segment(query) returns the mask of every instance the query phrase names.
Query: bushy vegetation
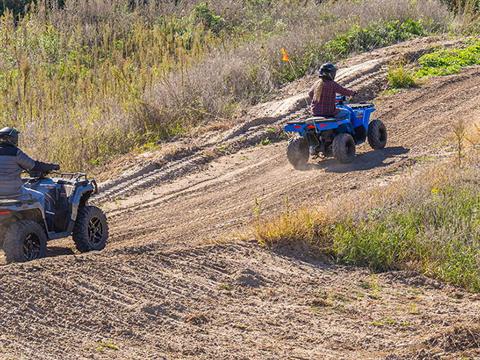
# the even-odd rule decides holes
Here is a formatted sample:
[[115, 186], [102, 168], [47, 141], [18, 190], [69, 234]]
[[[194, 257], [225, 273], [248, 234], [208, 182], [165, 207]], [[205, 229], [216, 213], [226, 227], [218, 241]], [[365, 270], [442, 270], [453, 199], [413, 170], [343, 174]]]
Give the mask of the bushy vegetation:
[[462, 49], [440, 49], [434, 52], [421, 56], [418, 61], [420, 67], [416, 74], [418, 77], [433, 76], [440, 76], [454, 74], [459, 72], [466, 67], [476, 65], [480, 65], [480, 41], [476, 40], [470, 45]]
[[402, 269], [415, 270], [452, 284], [464, 287], [472, 291], [480, 292], [480, 189], [478, 182], [478, 170], [461, 172], [439, 182], [424, 180], [430, 177], [423, 177], [420, 184], [407, 184], [404, 193], [395, 188], [386, 199], [379, 199], [378, 204], [361, 211], [343, 210], [348, 212], [346, 216], [339, 216], [333, 209], [287, 212], [274, 220], [258, 221], [255, 225], [255, 233], [259, 242], [272, 247], [286, 244], [293, 245], [301, 244], [317, 255], [331, 255], [341, 263], [368, 267], [375, 271], [398, 270]]
[[337, 35], [331, 40], [324, 42], [326, 43], [311, 44], [301, 53], [294, 59], [293, 67], [280, 67], [280, 77], [276, 80], [282, 83], [294, 80], [299, 76], [303, 76], [313, 68], [326, 61], [336, 61], [345, 58], [354, 53], [359, 53], [379, 48], [416, 37], [423, 36], [437, 29], [425, 25], [423, 21], [408, 18], [403, 21], [395, 20], [377, 22], [373, 22], [364, 27], [358, 25], [354, 25], [346, 31]]
[[476, 12], [480, 11], [480, 0], [441, 0], [446, 4], [453, 10], [457, 12]]
[[387, 77], [387, 81], [390, 89], [394, 89], [409, 88], [417, 86], [417, 82], [413, 71], [408, 69], [402, 64], [397, 64], [399, 65], [391, 66], [388, 70]]
[[462, 184], [458, 187], [446, 186], [431, 189], [432, 195], [425, 202], [412, 204], [410, 208], [390, 211], [378, 219], [349, 222], [335, 226], [333, 234], [333, 244], [336, 255], [343, 263], [367, 266], [377, 271], [393, 269], [412, 268], [447, 282], [467, 288], [474, 291], [480, 291], [480, 192], [477, 183], [474, 188], [468, 184]]
[[[345, 1], [325, 5], [312, 1], [273, 1], [261, 0], [227, 1], [135, 2], [124, 0], [112, 2], [94, 1], [65, 1], [60, 9], [50, 2], [40, 2], [24, 16], [17, 17], [7, 12], [0, 19], [0, 108], [0, 124], [18, 126], [24, 135], [23, 147], [42, 159], [60, 161], [65, 168], [77, 169], [100, 163], [115, 155], [150, 142], [189, 132], [194, 127], [216, 118], [229, 118], [238, 108], [263, 100], [276, 88], [310, 71], [325, 60], [335, 60], [357, 51], [365, 51], [409, 38], [447, 29], [452, 18], [444, 7], [435, 2], [424, 0], [413, 2], [406, 0], [387, 2], [379, 0]], [[293, 68], [282, 63], [278, 53], [282, 46], [290, 52]]]

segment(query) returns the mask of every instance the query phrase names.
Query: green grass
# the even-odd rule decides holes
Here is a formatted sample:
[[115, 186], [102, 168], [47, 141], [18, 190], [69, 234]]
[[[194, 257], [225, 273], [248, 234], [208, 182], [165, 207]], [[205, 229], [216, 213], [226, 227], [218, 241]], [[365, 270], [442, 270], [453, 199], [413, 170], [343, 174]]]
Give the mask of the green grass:
[[380, 219], [372, 221], [366, 220], [356, 222], [337, 224], [333, 234], [333, 246], [338, 259], [344, 263], [366, 266], [376, 271], [384, 271], [392, 269], [400, 269], [411, 266], [427, 274], [447, 282], [467, 288], [474, 291], [480, 291], [480, 192], [472, 187], [456, 188], [448, 187], [435, 190], [428, 202], [413, 206], [407, 210], [403, 209], [391, 212]]
[[420, 77], [439, 76], [449, 75], [458, 73], [465, 67], [476, 65], [480, 65], [480, 41], [477, 40], [465, 48], [461, 49], [440, 49], [434, 52], [421, 56], [418, 61], [420, 67], [416, 73], [416, 76]]
[[[319, 255], [330, 255], [340, 263], [367, 267], [377, 272], [406, 269], [415, 270], [448, 283], [463, 287], [471, 291], [480, 292], [480, 189], [476, 181], [464, 180], [435, 186], [426, 194], [410, 197], [404, 200], [399, 200], [397, 204], [371, 209], [366, 216], [358, 217], [358, 214], [352, 213], [342, 218], [326, 217], [318, 213], [306, 211], [284, 213], [277, 219], [257, 223], [254, 230], [258, 241], [266, 246], [276, 246], [283, 243], [302, 244], [310, 248], [312, 253]], [[372, 287], [369, 283], [364, 287]]]

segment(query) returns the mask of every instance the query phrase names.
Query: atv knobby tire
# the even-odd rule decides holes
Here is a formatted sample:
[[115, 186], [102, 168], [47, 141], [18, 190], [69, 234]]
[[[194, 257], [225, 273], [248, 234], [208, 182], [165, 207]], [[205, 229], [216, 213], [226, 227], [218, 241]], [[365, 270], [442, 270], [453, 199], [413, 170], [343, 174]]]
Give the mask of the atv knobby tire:
[[332, 148], [334, 158], [338, 161], [342, 163], [350, 163], [354, 160], [356, 151], [355, 141], [351, 135], [346, 133], [342, 133], [337, 135], [336, 135], [333, 141]]
[[3, 248], [7, 263], [16, 262], [24, 262], [42, 258], [46, 256], [47, 242], [47, 237], [44, 228], [36, 222], [32, 220], [19, 220], [9, 225], [5, 230], [3, 241]]
[[373, 120], [368, 127], [368, 142], [373, 149], [382, 149], [386, 146], [387, 140], [387, 131], [385, 126], [381, 120]]
[[298, 137], [290, 140], [288, 144], [287, 151], [287, 157], [289, 161], [293, 166], [296, 169], [300, 170], [305, 168], [307, 164], [309, 157], [309, 148], [307, 140], [304, 138]]
[[78, 213], [73, 232], [73, 239], [77, 249], [81, 252], [86, 252], [96, 250], [101, 250], [105, 248], [108, 238], [108, 226], [106, 217], [102, 210], [94, 206], [83, 206]]

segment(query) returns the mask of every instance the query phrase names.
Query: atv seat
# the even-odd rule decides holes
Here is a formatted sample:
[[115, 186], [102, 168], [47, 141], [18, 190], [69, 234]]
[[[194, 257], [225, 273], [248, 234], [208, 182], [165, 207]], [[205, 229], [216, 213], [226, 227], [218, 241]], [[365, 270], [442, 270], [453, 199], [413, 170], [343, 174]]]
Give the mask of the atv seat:
[[295, 120], [287, 122], [287, 124], [304, 124], [314, 121], [312, 122], [319, 123], [324, 123], [329, 122], [329, 123], [333, 122], [337, 122], [337, 119], [333, 117], [323, 117], [318, 116], [314, 117], [311, 117], [305, 120]]

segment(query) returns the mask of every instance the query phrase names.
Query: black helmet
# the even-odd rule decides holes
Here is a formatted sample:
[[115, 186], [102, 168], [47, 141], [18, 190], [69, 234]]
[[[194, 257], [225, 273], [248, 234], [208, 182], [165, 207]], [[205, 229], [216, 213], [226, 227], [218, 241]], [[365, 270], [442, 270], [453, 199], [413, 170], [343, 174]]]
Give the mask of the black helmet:
[[6, 127], [0, 130], [0, 143], [7, 143], [16, 146], [18, 145], [19, 136], [20, 132], [16, 129], [11, 127]]
[[331, 63], [326, 63], [322, 65], [319, 71], [319, 76], [324, 79], [327, 80], [334, 80], [336, 76], [337, 69], [335, 65]]

